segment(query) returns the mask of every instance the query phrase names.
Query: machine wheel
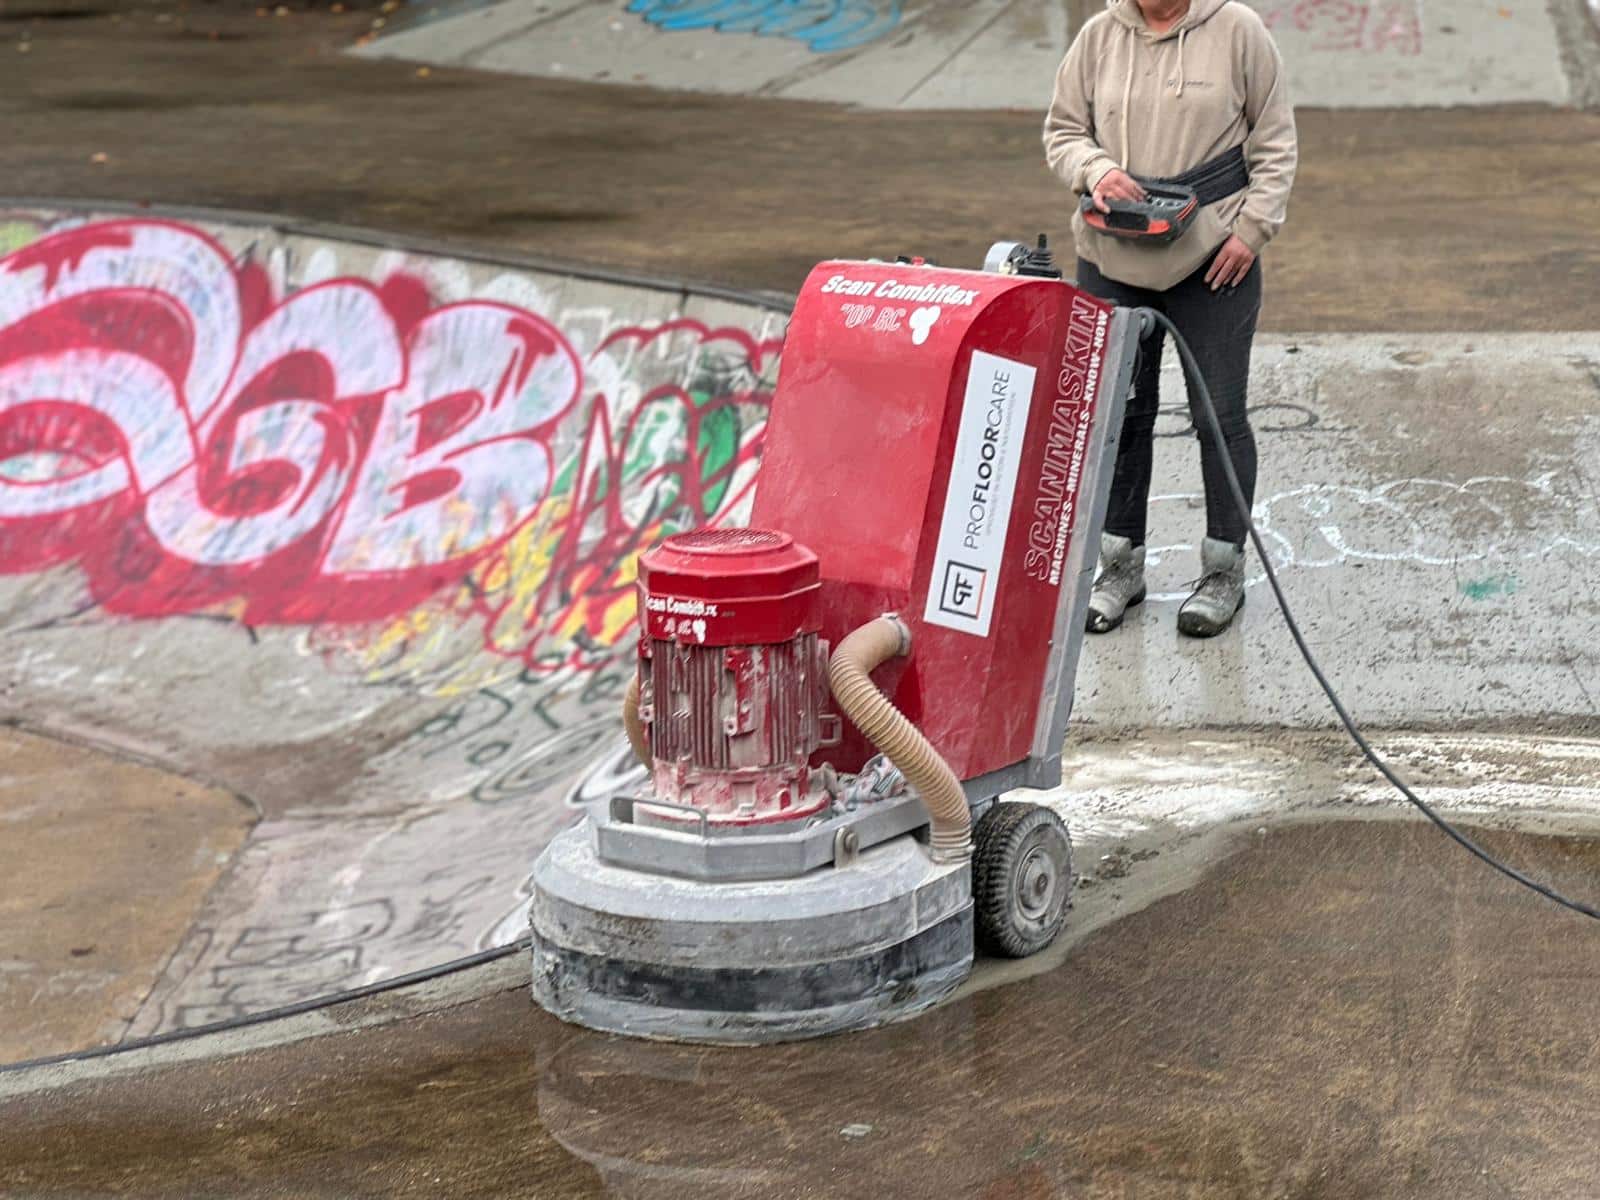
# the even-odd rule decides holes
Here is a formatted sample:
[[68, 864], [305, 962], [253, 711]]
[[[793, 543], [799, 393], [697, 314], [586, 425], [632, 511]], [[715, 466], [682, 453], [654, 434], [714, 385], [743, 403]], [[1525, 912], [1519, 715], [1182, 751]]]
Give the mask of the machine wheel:
[[1052, 810], [1025, 802], [996, 803], [978, 823], [974, 832], [973, 887], [975, 926], [979, 946], [994, 956], [1025, 958], [1049, 946], [1063, 927], [1071, 901], [1073, 878], [1071, 844], [1066, 826]]

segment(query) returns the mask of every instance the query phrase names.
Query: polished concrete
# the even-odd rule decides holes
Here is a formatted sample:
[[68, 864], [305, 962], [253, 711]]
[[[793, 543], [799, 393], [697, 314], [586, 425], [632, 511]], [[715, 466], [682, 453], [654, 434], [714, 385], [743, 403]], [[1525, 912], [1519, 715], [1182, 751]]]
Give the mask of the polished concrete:
[[68, 1052], [123, 1039], [173, 951], [195, 923], [205, 900], [260, 815], [242, 796], [121, 756], [0, 725], [0, 1032], [0, 1062]]

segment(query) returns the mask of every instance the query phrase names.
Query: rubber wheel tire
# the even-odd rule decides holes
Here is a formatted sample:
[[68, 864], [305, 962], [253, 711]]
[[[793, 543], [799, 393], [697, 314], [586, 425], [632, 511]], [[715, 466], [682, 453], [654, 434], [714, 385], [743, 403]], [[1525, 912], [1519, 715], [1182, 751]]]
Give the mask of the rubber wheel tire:
[[980, 820], [974, 832], [973, 887], [975, 930], [979, 947], [994, 956], [1026, 958], [1048, 947], [1062, 930], [1071, 904], [1073, 879], [1071, 839], [1063, 822], [1052, 810], [1025, 802], [996, 803]]

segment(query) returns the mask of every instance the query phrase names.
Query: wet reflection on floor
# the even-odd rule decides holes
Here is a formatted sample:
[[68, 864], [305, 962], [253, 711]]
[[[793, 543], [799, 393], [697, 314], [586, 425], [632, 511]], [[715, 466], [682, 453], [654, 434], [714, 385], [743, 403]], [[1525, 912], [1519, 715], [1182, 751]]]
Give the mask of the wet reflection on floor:
[[[910, 1024], [807, 1044], [752, 1050], [685, 1048], [603, 1037], [559, 1025], [515, 992], [427, 1019], [0, 1106], [0, 1191], [87, 1194], [505, 1195], [662, 1197], [961, 1196], [999, 1198], [1225, 1196], [1583, 1196], [1600, 1175], [1600, 931], [1504, 883], [1425, 827], [1382, 821], [1309, 826], [1247, 837], [1195, 886], [1088, 938], [1059, 970], [971, 996]], [[1490, 834], [1490, 845], [1563, 888], [1600, 897], [1600, 848], [1592, 841]]]

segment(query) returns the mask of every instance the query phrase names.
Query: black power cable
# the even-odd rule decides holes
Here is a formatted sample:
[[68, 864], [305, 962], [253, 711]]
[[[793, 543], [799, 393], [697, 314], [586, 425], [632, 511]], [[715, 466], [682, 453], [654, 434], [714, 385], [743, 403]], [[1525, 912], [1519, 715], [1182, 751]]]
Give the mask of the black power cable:
[[1135, 309], [1134, 313], [1144, 322], [1164, 328], [1171, 335], [1182, 362], [1185, 375], [1200, 397], [1209, 433], [1216, 446], [1235, 504], [1243, 517], [1277, 603], [1302, 657], [1336, 712], [1345, 729], [1371, 765], [1432, 823], [1468, 852], [1513, 881], [1566, 908], [1590, 918], [1600, 919], [1600, 909], [1570, 898], [1501, 861], [1467, 837], [1413, 792], [1409, 785], [1378, 755], [1348, 712], [1305, 639], [1281, 587], [1231, 459], [1210, 394], [1192, 352], [1171, 320], [1164, 314], [1152, 309]]
[[188, 1029], [178, 1030], [83, 1051], [14, 1062], [0, 1065], [1, 1074], [97, 1059], [222, 1033], [321, 1010], [446, 977], [508, 957], [527, 949], [531, 943], [531, 936], [526, 935], [511, 943], [360, 987]]

